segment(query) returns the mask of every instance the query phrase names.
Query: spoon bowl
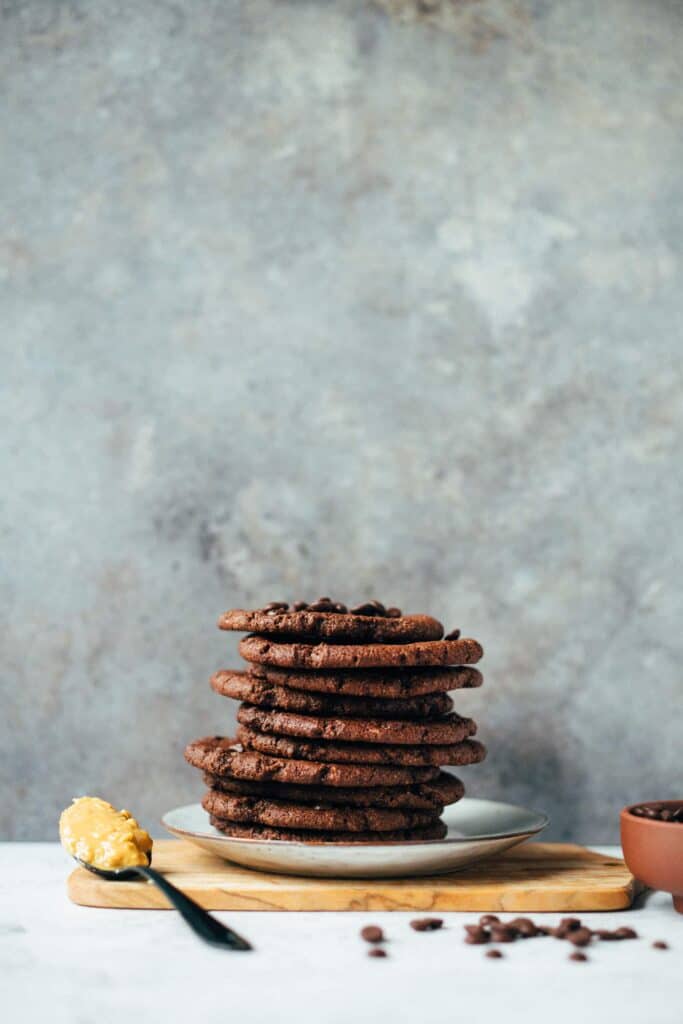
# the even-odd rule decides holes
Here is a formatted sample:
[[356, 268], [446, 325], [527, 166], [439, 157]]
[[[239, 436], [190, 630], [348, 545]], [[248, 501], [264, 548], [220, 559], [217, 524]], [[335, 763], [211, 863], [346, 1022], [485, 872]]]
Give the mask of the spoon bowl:
[[[118, 869], [106, 869], [98, 867], [78, 857], [73, 858], [83, 868], [100, 877], [110, 881], [128, 881], [140, 877], [138, 873], [138, 867], [145, 867], [144, 865], [134, 866]], [[147, 868], [151, 865], [152, 856], [151, 851], [146, 854], [147, 858]]]

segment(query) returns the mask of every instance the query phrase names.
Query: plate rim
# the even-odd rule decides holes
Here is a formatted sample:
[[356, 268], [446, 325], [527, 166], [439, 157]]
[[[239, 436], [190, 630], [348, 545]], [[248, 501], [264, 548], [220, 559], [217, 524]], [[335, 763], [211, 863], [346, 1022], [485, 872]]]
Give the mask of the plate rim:
[[170, 814], [191, 808], [203, 808], [199, 801], [167, 810], [159, 820], [162, 827], [172, 834], [232, 843], [247, 846], [276, 843], [279, 848], [296, 849], [324, 848], [338, 850], [354, 850], [371, 848], [384, 849], [388, 847], [409, 847], [420, 846], [431, 847], [478, 842], [496, 841], [502, 839], [534, 836], [546, 829], [552, 820], [547, 813], [517, 804], [477, 797], [465, 797], [464, 800], [476, 800], [481, 803], [495, 804], [536, 816], [539, 820], [539, 824], [532, 828], [518, 829], [472, 836], [446, 836], [440, 839], [396, 840], [378, 843], [369, 841], [353, 842], [341, 842], [309, 841], [247, 837], [235, 837], [221, 834], [217, 829], [215, 834], [184, 829], [175, 826], [171, 827], [166, 823], [166, 819]]

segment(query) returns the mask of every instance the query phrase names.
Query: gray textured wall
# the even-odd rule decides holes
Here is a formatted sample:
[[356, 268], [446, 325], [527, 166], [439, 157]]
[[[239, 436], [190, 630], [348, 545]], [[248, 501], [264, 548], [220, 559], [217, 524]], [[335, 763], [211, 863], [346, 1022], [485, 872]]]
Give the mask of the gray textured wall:
[[53, 837], [57, 813], [75, 792], [99, 792], [153, 821], [168, 807], [196, 798], [201, 784], [181, 758], [185, 740], [230, 727], [232, 709], [207, 689], [210, 671], [235, 661], [235, 643], [213, 628], [224, 607], [328, 592], [350, 600], [372, 595], [441, 616], [484, 642], [487, 686], [457, 703], [478, 718], [491, 759], [465, 773], [470, 792], [532, 803], [553, 814], [553, 835], [604, 841], [616, 837], [618, 808], [627, 800], [682, 794], [680, 739], [683, 730], [681, 471], [681, 261], [683, 134], [683, 7], [664, 0], [456, 2], [408, 25], [368, 2], [30, 2], [5, 3], [1, 30], [0, 211], [3, 461], [2, 680], [0, 833], [5, 837]]

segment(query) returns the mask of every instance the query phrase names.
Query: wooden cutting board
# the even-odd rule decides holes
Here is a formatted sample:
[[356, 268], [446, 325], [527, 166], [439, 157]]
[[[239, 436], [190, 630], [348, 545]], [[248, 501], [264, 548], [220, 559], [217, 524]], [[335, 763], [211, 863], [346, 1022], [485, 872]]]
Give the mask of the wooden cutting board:
[[[522, 845], [491, 859], [446, 875], [398, 879], [341, 880], [269, 874], [236, 866], [184, 841], [163, 840], [154, 842], [154, 866], [168, 876], [169, 880], [207, 909], [297, 911], [409, 910], [414, 911], [567, 911], [616, 910], [630, 907], [637, 892], [637, 884], [622, 860], [595, 853], [577, 845], [540, 843]], [[157, 887], [143, 881], [108, 882], [79, 867], [68, 878], [68, 895], [76, 903], [89, 906], [119, 908], [170, 909]]]

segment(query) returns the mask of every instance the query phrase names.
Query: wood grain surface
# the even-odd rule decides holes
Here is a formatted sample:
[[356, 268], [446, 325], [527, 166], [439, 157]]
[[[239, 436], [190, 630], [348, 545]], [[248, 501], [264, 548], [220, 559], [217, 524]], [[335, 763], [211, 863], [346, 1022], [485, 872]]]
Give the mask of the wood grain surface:
[[[638, 889], [635, 881], [622, 860], [599, 854], [573, 844], [532, 843], [517, 847], [501, 855], [447, 875], [381, 880], [307, 878], [258, 872], [229, 863], [186, 842], [175, 840], [155, 840], [153, 865], [168, 876], [169, 880], [207, 909], [295, 911], [413, 910], [426, 911], [577, 911], [625, 909], [631, 905]], [[157, 887], [143, 881], [108, 882], [79, 867], [69, 876], [67, 888], [70, 900], [81, 905], [114, 908], [170, 909]]]

